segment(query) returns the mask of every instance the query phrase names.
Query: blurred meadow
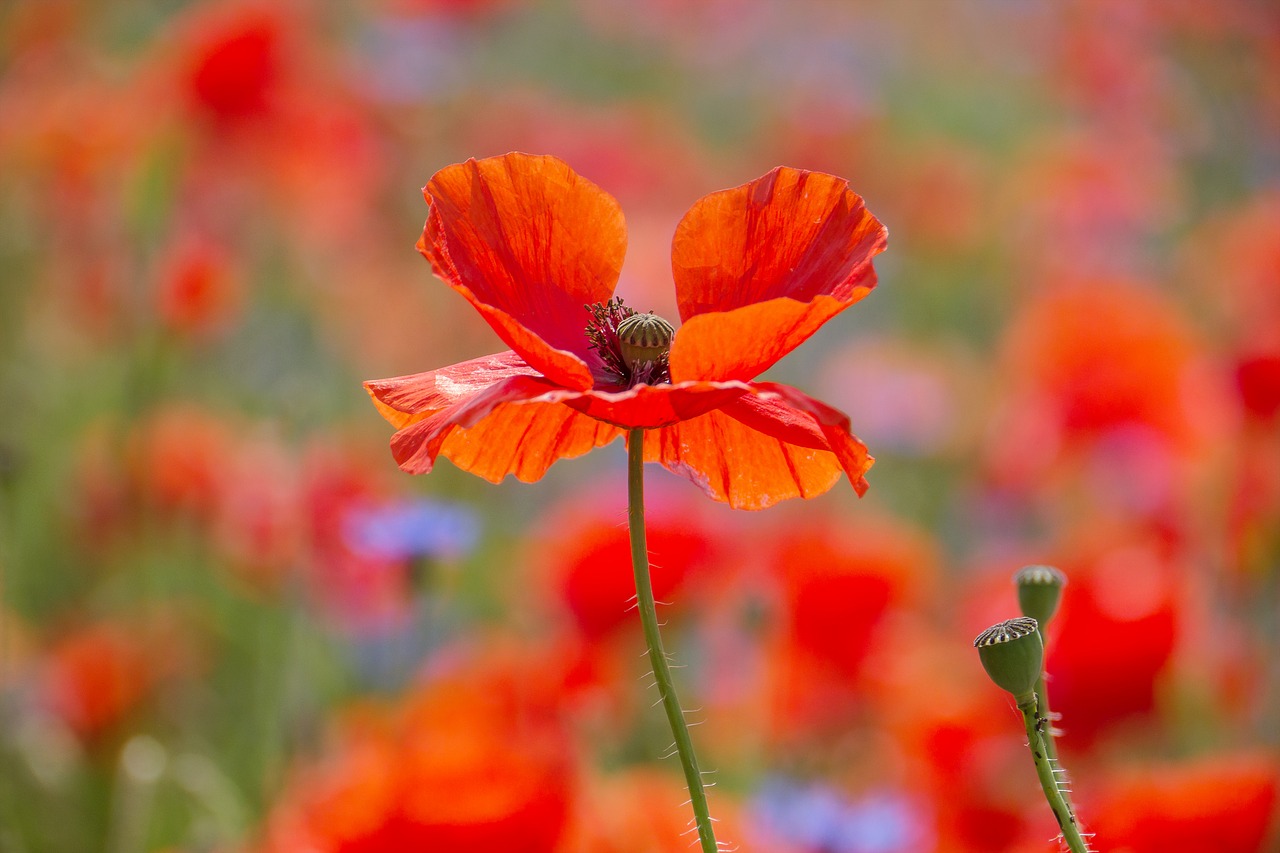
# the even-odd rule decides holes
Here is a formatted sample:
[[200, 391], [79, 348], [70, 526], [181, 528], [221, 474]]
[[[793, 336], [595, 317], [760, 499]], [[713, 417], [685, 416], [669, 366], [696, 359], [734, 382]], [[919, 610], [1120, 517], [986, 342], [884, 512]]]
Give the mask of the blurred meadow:
[[899, 2], [680, 0], [281, 0], [17, 0], [0, 11], [0, 845], [1, 853], [453, 853], [679, 853], [690, 848], [683, 782], [651, 689], [631, 593], [622, 442], [556, 464], [541, 482], [489, 484], [442, 461], [427, 477], [400, 473], [361, 380], [425, 371], [504, 348], [486, 324], [414, 251], [427, 211], [419, 188], [447, 164], [514, 151], [553, 154], [620, 200], [629, 245], [619, 291], [633, 307], [676, 317], [669, 248], [676, 221], [700, 197], [787, 165], [846, 177], [890, 232], [876, 290], [768, 373], [844, 410], [877, 459], [861, 501], [844, 479], [822, 497], [733, 512], [658, 465], [647, 467], [650, 538], [665, 628], [711, 790], [719, 836], [746, 853], [1026, 853], [1058, 849], [1012, 701], [988, 681], [970, 644], [982, 628], [1018, 613], [1011, 573], [1028, 562], [1058, 565], [1071, 578], [1050, 635], [1048, 673], [1080, 815], [1102, 853], [1279, 851], [1280, 647], [1280, 11], [1270, 0], [906, 0]]

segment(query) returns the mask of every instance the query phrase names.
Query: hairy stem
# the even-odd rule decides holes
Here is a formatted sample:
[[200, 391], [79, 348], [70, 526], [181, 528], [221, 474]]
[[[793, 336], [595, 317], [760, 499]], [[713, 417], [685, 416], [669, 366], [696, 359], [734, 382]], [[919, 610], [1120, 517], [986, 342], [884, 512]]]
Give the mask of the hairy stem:
[[[1048, 721], [1044, 728], [1044, 753], [1052, 763], [1057, 763], [1057, 739], [1053, 731], [1053, 712], [1048, 704], [1048, 689], [1044, 682], [1044, 675], [1042, 671], [1036, 682], [1036, 700], [1039, 711], [1039, 716]], [[1066, 796], [1065, 791], [1062, 797], [1070, 802], [1071, 798]]]
[[1036, 696], [1034, 692], [1018, 700], [1018, 707], [1023, 716], [1029, 747], [1032, 752], [1038, 777], [1044, 794], [1052, 810], [1071, 853], [1089, 853], [1090, 849], [1082, 837], [1074, 812], [1059, 789], [1053, 766], [1047, 753], [1046, 739], [1042, 732], [1042, 726], [1048, 723], [1038, 714]]
[[644, 430], [632, 429], [628, 437], [628, 463], [629, 530], [638, 606], [651, 665], [684, 772], [697, 827], [702, 853], [718, 853], [704, 788], [684, 714], [675, 691], [667, 658], [662, 644], [650, 576], [643, 505], [643, 452]]
[[[1047, 688], [1046, 678], [1043, 669], [1034, 687], [1039, 716], [1047, 721], [1044, 726], [1043, 739], [1046, 754], [1052, 767], [1061, 770], [1061, 765], [1056, 745], [1056, 734], [1054, 725], [1056, 718], [1051, 709]], [[1070, 792], [1059, 785], [1059, 791], [1069, 810], [1073, 808]], [[1041, 626], [1040, 630], [1042, 642], [1047, 650], [1047, 638]]]

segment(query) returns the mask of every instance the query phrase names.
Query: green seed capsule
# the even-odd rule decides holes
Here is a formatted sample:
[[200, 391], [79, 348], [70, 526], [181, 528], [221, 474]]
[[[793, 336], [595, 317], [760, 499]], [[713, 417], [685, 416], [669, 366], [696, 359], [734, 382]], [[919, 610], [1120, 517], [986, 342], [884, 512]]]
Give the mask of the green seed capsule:
[[668, 352], [675, 333], [673, 326], [664, 319], [651, 313], [646, 314], [635, 314], [622, 321], [616, 328], [622, 357], [630, 368], [642, 363], [655, 363]]
[[1068, 581], [1066, 575], [1055, 567], [1044, 565], [1030, 565], [1024, 567], [1015, 573], [1013, 579], [1017, 589], [1020, 608], [1024, 616], [1036, 619], [1042, 632], [1056, 613], [1060, 603], [1063, 589]]
[[1035, 685], [1041, 674], [1043, 663], [1043, 645], [1036, 620], [1028, 617], [1019, 617], [995, 625], [980, 634], [974, 641], [984, 668], [993, 681], [1001, 688], [1013, 694], [1019, 702], [1034, 694]]

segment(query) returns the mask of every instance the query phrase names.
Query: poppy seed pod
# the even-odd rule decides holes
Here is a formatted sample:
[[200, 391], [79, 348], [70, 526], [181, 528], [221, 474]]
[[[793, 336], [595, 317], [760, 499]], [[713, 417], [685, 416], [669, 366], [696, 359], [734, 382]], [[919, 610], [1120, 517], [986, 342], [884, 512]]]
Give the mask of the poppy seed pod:
[[652, 313], [642, 314], [637, 313], [628, 317], [619, 324], [617, 332], [622, 355], [628, 366], [634, 367], [642, 363], [655, 363], [669, 351], [675, 332], [673, 326], [666, 320]]
[[1036, 620], [1028, 617], [1020, 617], [999, 623], [982, 632], [974, 641], [984, 668], [996, 685], [1013, 694], [1020, 703], [1034, 694], [1035, 685], [1041, 674], [1043, 662], [1043, 645]]
[[1060, 603], [1063, 589], [1068, 581], [1066, 575], [1055, 567], [1044, 565], [1028, 565], [1017, 571], [1012, 578], [1016, 586], [1020, 608], [1024, 616], [1035, 619], [1040, 627], [1041, 633], [1056, 613]]

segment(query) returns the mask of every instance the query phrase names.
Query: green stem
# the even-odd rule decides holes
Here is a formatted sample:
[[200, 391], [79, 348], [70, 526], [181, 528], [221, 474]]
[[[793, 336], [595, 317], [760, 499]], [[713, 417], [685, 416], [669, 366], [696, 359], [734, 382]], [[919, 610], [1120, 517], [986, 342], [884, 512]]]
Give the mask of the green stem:
[[1045, 725], [1046, 730], [1043, 737], [1046, 755], [1055, 765], [1059, 760], [1056, 745], [1056, 740], [1053, 729], [1053, 716], [1050, 705], [1044, 676], [1042, 673], [1035, 684], [1035, 694], [1041, 716], [1049, 722]]
[[629, 529], [638, 608], [652, 668], [684, 772], [697, 827], [702, 853], [718, 853], [705, 792], [689, 732], [674, 686], [667, 658], [660, 635], [655, 602], [651, 584], [644, 518], [643, 493], [644, 430], [632, 429], [628, 437], [628, 465]]
[[1033, 755], [1037, 774], [1044, 794], [1056, 818], [1063, 836], [1071, 853], [1089, 853], [1090, 849], [1082, 837], [1074, 812], [1065, 800], [1058, 786], [1058, 782], [1047, 754], [1046, 739], [1042, 734], [1043, 718], [1038, 715], [1036, 696], [1032, 693], [1018, 700], [1018, 708], [1022, 713], [1029, 745]]
[[[1056, 746], [1056, 737], [1054, 729], [1055, 718], [1050, 705], [1045, 676], [1043, 669], [1035, 684], [1035, 696], [1040, 717], [1047, 721], [1044, 727], [1043, 739], [1046, 755], [1052, 768], [1061, 769], [1061, 764]], [[1070, 792], [1060, 788], [1061, 795], [1068, 808], [1072, 808]], [[1041, 638], [1047, 650], [1047, 639], [1041, 630]]]

